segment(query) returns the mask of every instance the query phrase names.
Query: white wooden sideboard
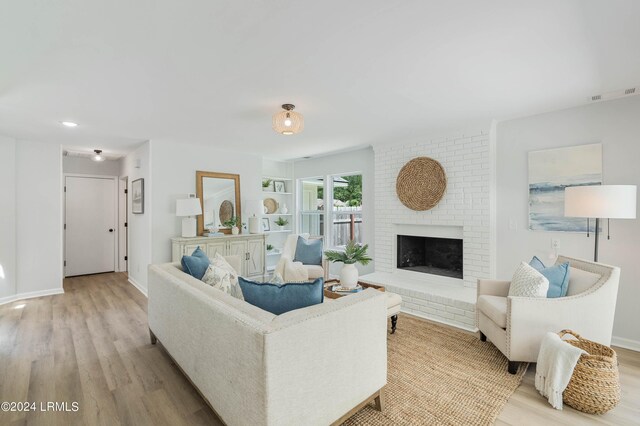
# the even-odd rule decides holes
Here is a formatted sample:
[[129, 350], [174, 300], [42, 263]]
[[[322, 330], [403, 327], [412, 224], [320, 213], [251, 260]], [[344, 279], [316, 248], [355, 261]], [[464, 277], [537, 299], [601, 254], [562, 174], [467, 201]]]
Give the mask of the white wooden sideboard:
[[240, 234], [238, 235], [228, 235], [212, 237], [195, 237], [189, 238], [177, 237], [171, 239], [172, 245], [172, 262], [180, 262], [183, 255], [191, 255], [198, 246], [205, 251], [208, 257], [213, 258], [217, 252], [223, 256], [235, 255], [240, 257], [242, 261], [242, 271], [237, 272], [244, 277], [256, 277], [265, 275], [265, 234]]

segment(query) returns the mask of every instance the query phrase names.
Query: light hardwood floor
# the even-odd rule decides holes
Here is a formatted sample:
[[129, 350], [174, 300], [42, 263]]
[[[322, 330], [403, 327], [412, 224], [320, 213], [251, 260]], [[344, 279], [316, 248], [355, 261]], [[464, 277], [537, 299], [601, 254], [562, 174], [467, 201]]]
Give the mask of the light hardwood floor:
[[[65, 279], [65, 294], [15, 302], [0, 306], [0, 401], [61, 402], [79, 402], [79, 412], [0, 412], [0, 425], [119, 425], [217, 425], [221, 423], [159, 345], [150, 345], [146, 316], [146, 298], [127, 282], [126, 274], [115, 273]], [[640, 424], [640, 353], [618, 349], [623, 397], [618, 408], [603, 416], [589, 416], [568, 408], [562, 411], [553, 410], [533, 388], [533, 367], [526, 375], [523, 383], [509, 401], [497, 421], [498, 425], [579, 424]]]

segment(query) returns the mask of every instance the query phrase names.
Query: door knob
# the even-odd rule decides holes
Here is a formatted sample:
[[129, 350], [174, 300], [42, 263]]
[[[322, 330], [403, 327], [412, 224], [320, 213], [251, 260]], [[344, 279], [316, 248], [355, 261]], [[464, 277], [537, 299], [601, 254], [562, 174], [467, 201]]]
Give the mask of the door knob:
[[114, 229], [109, 229], [109, 232], [114, 232]]

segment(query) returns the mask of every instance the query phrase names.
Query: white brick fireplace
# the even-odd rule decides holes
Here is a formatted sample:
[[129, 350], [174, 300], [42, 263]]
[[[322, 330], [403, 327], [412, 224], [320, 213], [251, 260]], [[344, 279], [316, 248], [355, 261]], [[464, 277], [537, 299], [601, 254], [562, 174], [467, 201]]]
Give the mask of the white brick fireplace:
[[[374, 147], [375, 155], [375, 273], [362, 278], [386, 285], [388, 289], [403, 295], [403, 311], [467, 329], [474, 329], [476, 279], [491, 277], [494, 262], [492, 247], [491, 207], [493, 186], [491, 181], [492, 153], [489, 134], [483, 131], [477, 134], [431, 140], [403, 145], [387, 145]], [[448, 238], [461, 238], [463, 242], [463, 278], [459, 279], [397, 269], [396, 240], [398, 235], [417, 235]], [[431, 210], [419, 212], [408, 209], [398, 199], [395, 188], [397, 176], [402, 166], [412, 159], [420, 156], [430, 157], [442, 163], [447, 176], [447, 190], [441, 202]]]

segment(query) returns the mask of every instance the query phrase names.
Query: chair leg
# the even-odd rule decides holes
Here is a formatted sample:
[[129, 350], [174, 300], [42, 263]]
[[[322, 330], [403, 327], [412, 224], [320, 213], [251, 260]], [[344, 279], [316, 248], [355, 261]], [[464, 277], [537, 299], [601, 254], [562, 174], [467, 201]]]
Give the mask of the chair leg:
[[397, 314], [392, 316], [391, 317], [391, 334], [394, 334], [396, 330], [398, 316]]
[[155, 345], [157, 343], [157, 339], [154, 333], [149, 328], [150, 340], [152, 345]]
[[379, 391], [377, 396], [375, 397], [374, 402], [376, 410], [381, 412], [384, 410], [385, 406], [385, 399], [384, 388]]
[[511, 361], [509, 361], [508, 364], [508, 372], [511, 374], [516, 374], [519, 366], [519, 362]]
[[487, 338], [485, 334], [480, 331], [479, 333], [480, 335], [480, 339], [482, 342], [486, 342]]

